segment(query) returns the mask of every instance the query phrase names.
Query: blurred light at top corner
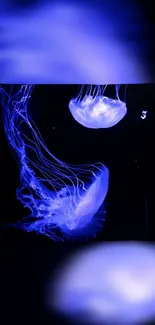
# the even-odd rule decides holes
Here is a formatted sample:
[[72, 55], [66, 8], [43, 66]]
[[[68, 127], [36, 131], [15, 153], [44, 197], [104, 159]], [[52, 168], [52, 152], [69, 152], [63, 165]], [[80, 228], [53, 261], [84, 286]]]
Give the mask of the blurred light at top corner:
[[[118, 0], [118, 1], [75, 1], [30, 1], [26, 4], [21, 6], [18, 2], [1, 0], [0, 24], [1, 28], [0, 39], [0, 83], [49, 83], [104, 84], [114, 84], [145, 83], [150, 81], [150, 76], [148, 71], [147, 60], [149, 53], [149, 46], [148, 39], [149, 31], [140, 6], [134, 2]], [[17, 4], [13, 10], [15, 2]]]

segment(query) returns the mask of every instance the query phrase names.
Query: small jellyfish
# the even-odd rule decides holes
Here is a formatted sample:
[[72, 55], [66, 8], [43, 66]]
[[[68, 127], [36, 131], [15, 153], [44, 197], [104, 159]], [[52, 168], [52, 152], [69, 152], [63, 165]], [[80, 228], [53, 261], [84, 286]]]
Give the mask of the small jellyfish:
[[106, 86], [95, 86], [95, 88], [91, 85], [87, 87], [86, 92], [84, 86], [82, 86], [80, 91], [77, 97], [70, 100], [69, 104], [69, 108], [72, 115], [77, 122], [85, 127], [90, 128], [96, 129], [101, 128], [107, 128], [111, 127], [115, 125], [122, 120], [125, 115], [126, 115], [127, 111], [126, 103], [120, 100], [118, 92], [119, 92], [120, 85], [115, 85], [116, 91], [116, 98], [114, 99], [104, 96], [104, 91], [105, 93]]
[[108, 185], [109, 173], [108, 168], [101, 163], [74, 166], [61, 161], [52, 154], [47, 147], [37, 127], [29, 115], [27, 109], [28, 103], [33, 89], [33, 85], [23, 85], [19, 87], [18, 91], [13, 93], [13, 87], [8, 95], [1, 86], [0, 91], [2, 98], [3, 118], [5, 131], [9, 143], [15, 152], [18, 162], [20, 170], [20, 184], [17, 190], [17, 197], [26, 208], [30, 209], [31, 213], [27, 218], [22, 219], [13, 226], [20, 228], [29, 232], [34, 231], [37, 233], [46, 235], [56, 240], [60, 240], [66, 238], [72, 238], [94, 236], [101, 228], [105, 215], [105, 211], [103, 205], [108, 189]]

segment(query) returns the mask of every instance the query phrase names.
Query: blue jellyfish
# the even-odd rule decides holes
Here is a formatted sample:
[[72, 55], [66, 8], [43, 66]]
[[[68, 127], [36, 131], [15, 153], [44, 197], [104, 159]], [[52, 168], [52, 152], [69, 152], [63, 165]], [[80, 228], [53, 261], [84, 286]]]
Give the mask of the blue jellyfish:
[[76, 121], [85, 127], [90, 128], [96, 129], [101, 128], [108, 128], [113, 126], [123, 119], [127, 112], [126, 103], [120, 100], [118, 92], [119, 92], [120, 85], [115, 85], [116, 91], [116, 99], [109, 98], [103, 95], [107, 86], [101, 86], [99, 85], [94, 87], [91, 85], [86, 87], [86, 92], [83, 84], [77, 97], [70, 100], [69, 104], [69, 108], [72, 115]]
[[71, 238], [95, 235], [101, 227], [105, 217], [105, 211], [103, 205], [108, 189], [108, 185], [109, 173], [108, 168], [101, 163], [90, 164], [74, 166], [61, 161], [52, 154], [47, 147], [37, 127], [29, 115], [27, 109], [28, 104], [34, 85], [20, 85], [18, 91], [14, 92], [12, 86], [9, 94], [5, 91], [3, 87], [0, 87], [4, 126], [7, 138], [16, 155], [20, 170], [20, 184], [17, 190], [17, 197], [25, 207], [30, 209], [31, 213], [28, 217], [24, 218], [17, 222], [14, 226], [20, 228], [29, 232], [34, 231], [37, 233], [46, 235], [55, 240], [60, 240], [66, 238]]

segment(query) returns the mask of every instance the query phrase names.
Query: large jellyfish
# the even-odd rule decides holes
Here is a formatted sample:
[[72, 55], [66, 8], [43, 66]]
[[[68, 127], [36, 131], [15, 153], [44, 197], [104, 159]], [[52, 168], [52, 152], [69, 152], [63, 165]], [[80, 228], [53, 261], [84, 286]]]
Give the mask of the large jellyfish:
[[125, 115], [126, 115], [127, 111], [126, 103], [120, 100], [118, 92], [119, 92], [120, 85], [116, 85], [116, 99], [109, 98], [103, 95], [106, 88], [106, 86], [101, 86], [99, 85], [94, 87], [91, 85], [86, 87], [86, 91], [84, 85], [83, 85], [77, 97], [70, 100], [69, 104], [69, 108], [72, 115], [76, 121], [85, 127], [90, 128], [96, 129], [101, 128], [107, 128], [111, 127], [115, 125], [122, 120]]
[[9, 95], [2, 86], [0, 90], [2, 98], [2, 102], [4, 126], [7, 138], [16, 155], [20, 170], [20, 184], [17, 190], [17, 197], [23, 205], [31, 210], [30, 216], [19, 220], [15, 226], [25, 230], [29, 232], [34, 231], [41, 234], [45, 234], [55, 240], [60, 239], [95, 235], [102, 225], [105, 215], [105, 211], [103, 205], [108, 189], [109, 170], [101, 163], [74, 166], [63, 162], [54, 156], [47, 147], [37, 127], [30, 117], [27, 111], [28, 102], [34, 86], [32, 85], [21, 85], [15, 93], [12, 85]]

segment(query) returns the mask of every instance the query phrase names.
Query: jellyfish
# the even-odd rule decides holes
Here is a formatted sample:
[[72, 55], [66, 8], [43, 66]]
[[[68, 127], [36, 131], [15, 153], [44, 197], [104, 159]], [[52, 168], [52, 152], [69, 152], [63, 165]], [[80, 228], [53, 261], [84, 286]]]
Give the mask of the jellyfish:
[[29, 216], [21, 219], [15, 224], [9, 224], [28, 232], [34, 232], [48, 236], [54, 240], [64, 240], [64, 238], [85, 238], [88, 236], [95, 236], [97, 232], [101, 229], [105, 218], [105, 209], [103, 204], [108, 190], [109, 169], [101, 163], [88, 164], [82, 165], [72, 165], [64, 162], [55, 157], [47, 147], [36, 125], [28, 113], [28, 105], [34, 86], [32, 85], [20, 85], [18, 91], [14, 91], [14, 86], [8, 94], [3, 87], [0, 88], [3, 118], [5, 132], [9, 143], [15, 153], [19, 167], [20, 173], [20, 184], [16, 191], [17, 197], [23, 205], [31, 211]]
[[77, 122], [85, 127], [94, 129], [105, 128], [109, 128], [115, 125], [123, 119], [127, 112], [126, 102], [120, 100], [118, 92], [119, 92], [120, 85], [115, 85], [116, 93], [116, 98], [114, 99], [104, 96], [104, 93], [107, 86], [101, 86], [99, 85], [94, 87], [91, 85], [86, 87], [86, 92], [83, 84], [79, 93], [76, 98], [72, 98], [69, 103], [69, 109], [73, 117]]

